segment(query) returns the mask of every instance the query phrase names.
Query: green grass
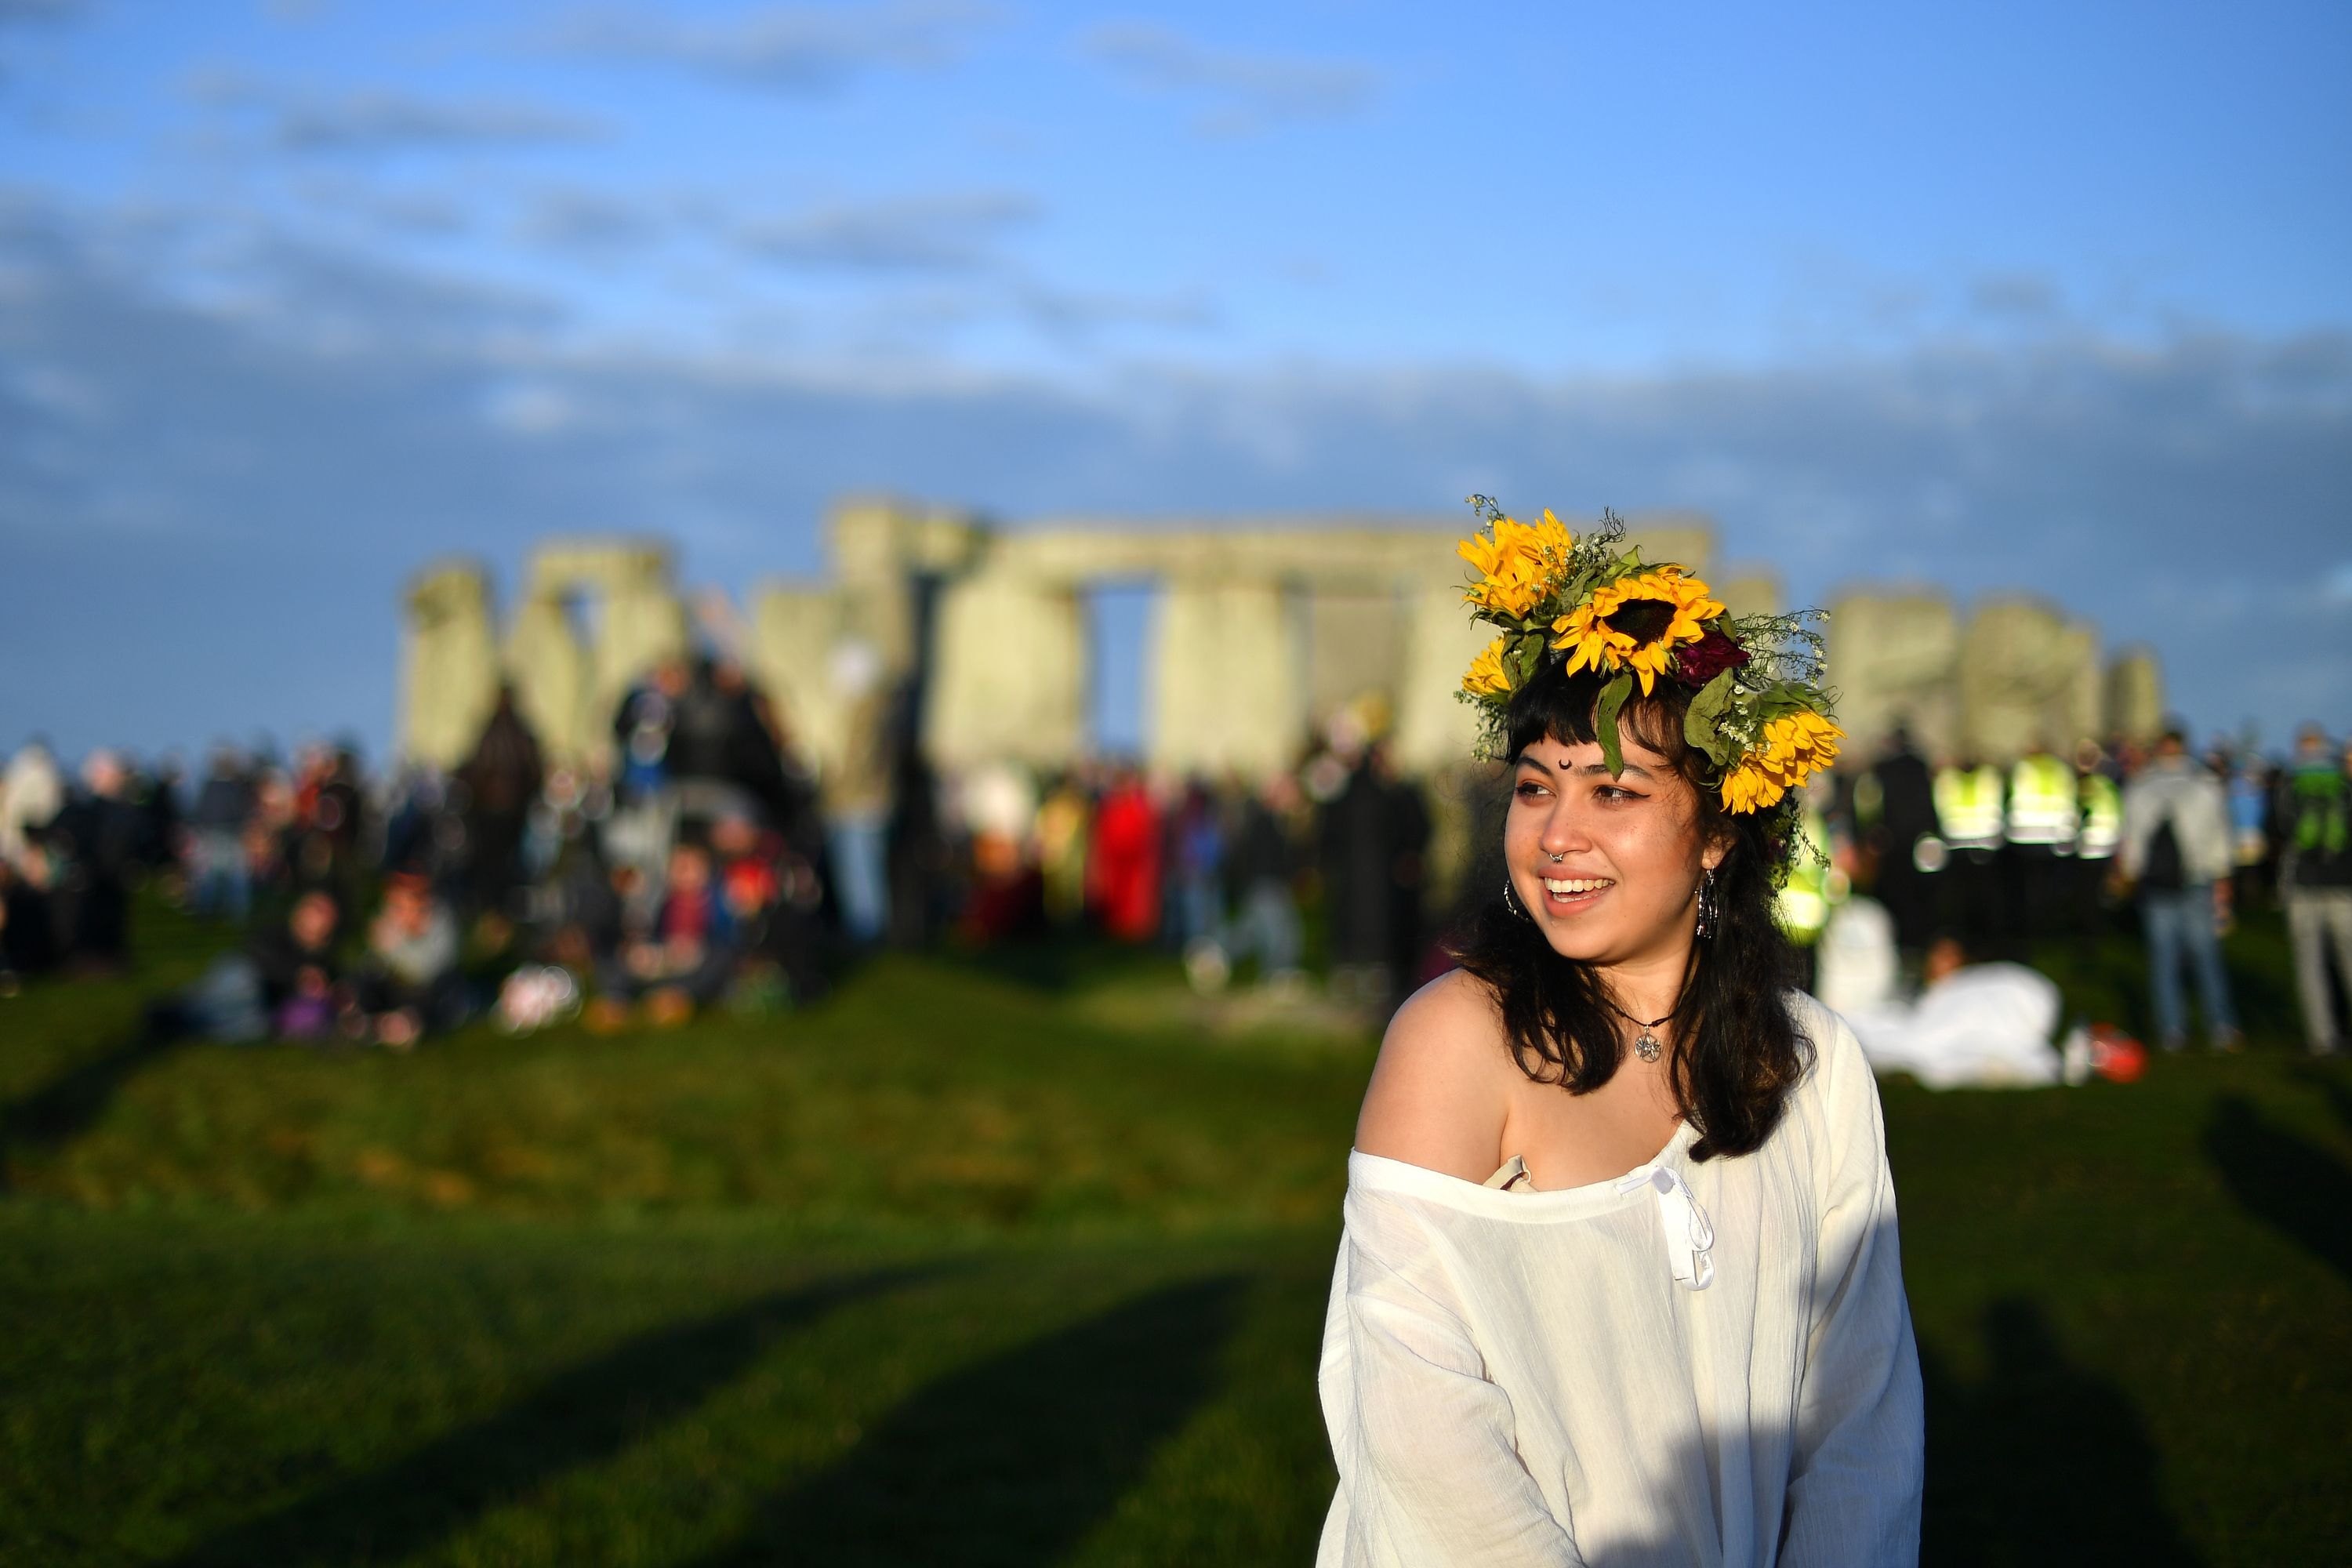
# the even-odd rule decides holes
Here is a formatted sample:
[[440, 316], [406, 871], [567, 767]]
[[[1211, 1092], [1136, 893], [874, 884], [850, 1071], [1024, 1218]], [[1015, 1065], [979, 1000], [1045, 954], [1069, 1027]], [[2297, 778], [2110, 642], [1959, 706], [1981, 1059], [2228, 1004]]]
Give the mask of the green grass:
[[[600, 1039], [569, 1027], [517, 1042], [478, 1029], [411, 1056], [137, 1043], [139, 1000], [198, 969], [212, 938], [152, 910], [134, 984], [47, 984], [0, 1006], [0, 1556], [11, 1563], [1303, 1563], [1332, 1484], [1312, 1383], [1349, 1127], [1371, 1053], [1368, 1037], [1206, 1029], [1161, 961], [1076, 947], [875, 963], [813, 1014]], [[2276, 922], [2257, 918], [2231, 944], [2258, 1048], [2244, 1058], [2162, 1059], [2141, 1084], [1996, 1095], [1885, 1087], [1908, 1278], [1930, 1394], [1930, 1563], [2273, 1563], [2333, 1556], [2352, 1527], [2338, 1476], [2352, 1440], [2352, 1072], [2295, 1057]], [[2077, 1013], [2138, 1026], [2136, 963], [2122, 941], [2045, 954]]]

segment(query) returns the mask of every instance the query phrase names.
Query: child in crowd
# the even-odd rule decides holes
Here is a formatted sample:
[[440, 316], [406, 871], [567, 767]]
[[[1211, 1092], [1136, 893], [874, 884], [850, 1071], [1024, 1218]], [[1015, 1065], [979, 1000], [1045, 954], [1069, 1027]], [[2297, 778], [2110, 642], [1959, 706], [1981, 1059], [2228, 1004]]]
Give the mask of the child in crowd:
[[429, 1029], [450, 1028], [463, 1022], [467, 1010], [458, 963], [459, 936], [456, 917], [421, 872], [396, 872], [386, 879], [383, 909], [370, 927], [368, 954], [353, 978], [354, 1007], [345, 1015], [346, 1033], [399, 1050], [411, 1049]]
[[683, 841], [672, 849], [667, 866], [667, 887], [651, 929], [625, 941], [601, 959], [597, 969], [601, 994], [589, 1012], [590, 1026], [608, 1030], [626, 1023], [632, 1004], [642, 997], [648, 1021], [666, 1027], [688, 1021], [697, 1006], [714, 1001], [731, 978], [738, 950], [737, 920], [715, 877], [709, 850], [696, 843]]

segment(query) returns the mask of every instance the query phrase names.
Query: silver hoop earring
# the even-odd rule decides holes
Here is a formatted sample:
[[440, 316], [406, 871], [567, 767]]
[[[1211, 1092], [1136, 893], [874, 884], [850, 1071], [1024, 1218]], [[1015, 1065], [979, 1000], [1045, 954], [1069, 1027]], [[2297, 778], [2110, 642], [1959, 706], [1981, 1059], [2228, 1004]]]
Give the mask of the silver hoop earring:
[[1696, 939], [1710, 939], [1715, 933], [1719, 918], [1715, 895], [1715, 871], [1709, 868], [1704, 873], [1697, 893], [1697, 913], [1694, 934]]
[[1503, 900], [1507, 909], [1520, 919], [1532, 922], [1532, 918], [1516, 899], [1513, 882], [1507, 872], [1503, 889]]

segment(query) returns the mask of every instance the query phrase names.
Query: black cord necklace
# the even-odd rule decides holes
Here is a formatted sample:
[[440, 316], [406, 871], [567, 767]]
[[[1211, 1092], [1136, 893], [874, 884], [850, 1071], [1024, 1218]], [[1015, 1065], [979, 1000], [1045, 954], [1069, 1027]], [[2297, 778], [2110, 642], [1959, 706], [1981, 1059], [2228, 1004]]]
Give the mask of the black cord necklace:
[[1664, 1046], [1654, 1032], [1656, 1027], [1670, 1021], [1679, 1010], [1679, 1005], [1666, 1015], [1646, 1023], [1634, 1019], [1612, 1002], [1608, 1005], [1622, 1018], [1640, 1026], [1642, 1032], [1634, 1043], [1634, 1051], [1644, 1062], [1654, 1063], [1659, 1059]]

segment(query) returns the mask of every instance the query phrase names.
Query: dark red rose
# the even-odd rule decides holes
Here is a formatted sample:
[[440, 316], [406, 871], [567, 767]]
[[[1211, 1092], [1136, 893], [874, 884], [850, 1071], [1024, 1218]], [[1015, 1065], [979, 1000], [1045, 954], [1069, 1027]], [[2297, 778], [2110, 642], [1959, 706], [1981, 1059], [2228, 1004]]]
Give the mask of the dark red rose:
[[1718, 631], [1707, 631], [1698, 642], [1683, 646], [1675, 653], [1675, 674], [1679, 680], [1696, 687], [1704, 686], [1724, 670], [1742, 666], [1749, 661], [1749, 655], [1728, 637]]

